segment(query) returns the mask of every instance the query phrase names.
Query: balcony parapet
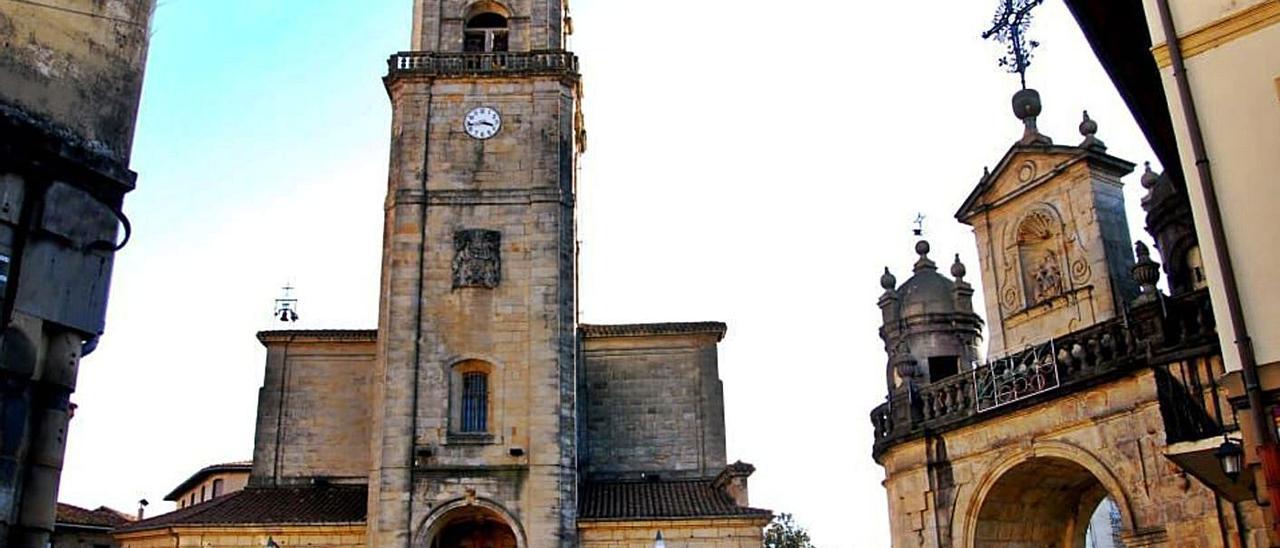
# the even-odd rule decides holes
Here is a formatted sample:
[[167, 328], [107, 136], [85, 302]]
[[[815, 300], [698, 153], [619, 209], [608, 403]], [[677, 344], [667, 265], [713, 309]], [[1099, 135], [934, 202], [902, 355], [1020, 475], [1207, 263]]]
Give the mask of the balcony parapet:
[[560, 50], [546, 50], [542, 51], [478, 53], [448, 52], [402, 52], [392, 55], [388, 60], [388, 79], [402, 76], [455, 77], [532, 75], [547, 75], [577, 78], [579, 73], [578, 57], [571, 52]]
[[[995, 418], [1010, 412], [1057, 398], [1143, 369], [1156, 368], [1166, 379], [1170, 363], [1220, 353], [1208, 291], [1200, 290], [1134, 307], [1126, 317], [1112, 319], [988, 362], [934, 383], [912, 386], [894, 394], [870, 413], [875, 435], [873, 454], [877, 458], [889, 447], [921, 437], [926, 433], [941, 433]], [[1205, 390], [1198, 380], [1194, 390], [1170, 390], [1162, 386], [1159, 396], [1166, 416], [1167, 436], [1174, 438], [1211, 433], [1221, 426], [1221, 417], [1210, 418], [1211, 412], [1198, 413], [1195, 420], [1183, 420], [1171, 414], [1176, 409], [1207, 409]], [[1213, 383], [1211, 375], [1203, 386]]]

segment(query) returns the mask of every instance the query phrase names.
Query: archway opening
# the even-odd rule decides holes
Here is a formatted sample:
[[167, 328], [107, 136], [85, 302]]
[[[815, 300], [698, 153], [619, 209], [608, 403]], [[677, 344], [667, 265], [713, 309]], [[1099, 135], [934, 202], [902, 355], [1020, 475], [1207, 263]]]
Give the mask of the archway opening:
[[1096, 508], [1090, 519], [1086, 535], [1085, 548], [1124, 548], [1120, 536], [1122, 521], [1119, 508], [1110, 497], [1106, 497]]
[[429, 544], [430, 548], [517, 548], [518, 544], [515, 533], [499, 516], [481, 507], [464, 507], [449, 513], [443, 520]]
[[974, 530], [974, 548], [1037, 548], [1119, 548], [1119, 544], [1101, 544], [1102, 540], [1116, 541], [1120, 525], [1119, 510], [1111, 500], [1105, 488], [1089, 470], [1069, 460], [1052, 457], [1037, 457], [1018, 465], [1001, 476], [983, 499]]

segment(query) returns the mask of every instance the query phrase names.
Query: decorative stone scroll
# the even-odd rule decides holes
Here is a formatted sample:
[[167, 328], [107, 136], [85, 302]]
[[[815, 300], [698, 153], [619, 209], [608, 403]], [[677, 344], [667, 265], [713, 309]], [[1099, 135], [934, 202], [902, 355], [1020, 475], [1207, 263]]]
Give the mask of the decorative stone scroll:
[[495, 289], [501, 281], [501, 260], [500, 256], [501, 232], [481, 229], [468, 229], [455, 232], [455, 256], [452, 263], [453, 275], [453, 288], [484, 288]]

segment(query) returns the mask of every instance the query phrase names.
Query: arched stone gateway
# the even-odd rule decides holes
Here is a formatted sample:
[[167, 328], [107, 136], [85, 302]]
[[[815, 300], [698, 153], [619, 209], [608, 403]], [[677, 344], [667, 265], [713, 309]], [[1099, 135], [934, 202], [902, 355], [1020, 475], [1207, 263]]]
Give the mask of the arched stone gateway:
[[972, 535], [970, 545], [976, 548], [1001, 547], [1047, 547], [1084, 548], [1091, 519], [1102, 503], [1111, 498], [1106, 488], [1088, 469], [1069, 460], [1056, 457], [1039, 457], [1022, 462], [1006, 472], [994, 483], [980, 502], [980, 508], [970, 530]]
[[489, 501], [476, 499], [457, 501], [441, 506], [424, 522], [413, 544], [418, 548], [525, 548], [526, 544], [518, 523], [501, 507]]

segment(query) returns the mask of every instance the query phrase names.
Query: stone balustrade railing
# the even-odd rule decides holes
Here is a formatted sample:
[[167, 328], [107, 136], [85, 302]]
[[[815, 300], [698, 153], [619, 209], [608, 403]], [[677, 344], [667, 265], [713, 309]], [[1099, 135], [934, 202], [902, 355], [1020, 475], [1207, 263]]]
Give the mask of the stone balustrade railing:
[[577, 57], [573, 53], [561, 50], [544, 51], [478, 53], [446, 52], [401, 52], [391, 56], [388, 61], [389, 74], [393, 76], [406, 75], [451, 76], [542, 74], [576, 76], [579, 69]]
[[[1201, 290], [1135, 307], [1125, 316], [1088, 327], [1034, 347], [982, 364], [937, 382], [900, 389], [872, 412], [871, 419], [875, 432], [875, 455], [895, 444], [918, 437], [927, 431], [941, 432], [997, 416], [1003, 413], [1093, 385], [1118, 375], [1143, 368], [1167, 367], [1169, 362], [1195, 355], [1219, 352], [1208, 291]], [[1203, 407], [1204, 398], [1193, 390], [1161, 390], [1161, 404], [1181, 408], [1192, 406]], [[1214, 430], [1201, 419], [1195, 426], [1197, 433]], [[1163, 400], [1178, 396], [1177, 402]], [[1198, 413], [1202, 419], [1210, 413]]]

